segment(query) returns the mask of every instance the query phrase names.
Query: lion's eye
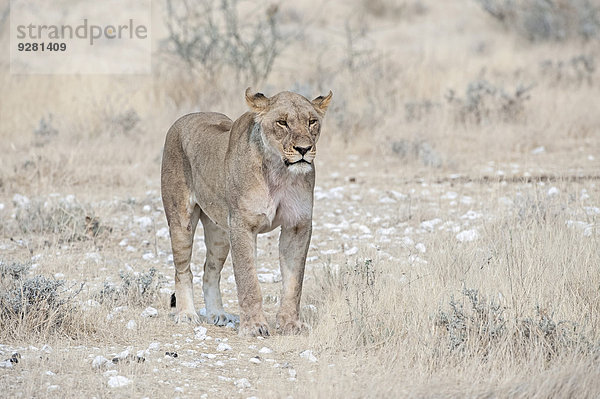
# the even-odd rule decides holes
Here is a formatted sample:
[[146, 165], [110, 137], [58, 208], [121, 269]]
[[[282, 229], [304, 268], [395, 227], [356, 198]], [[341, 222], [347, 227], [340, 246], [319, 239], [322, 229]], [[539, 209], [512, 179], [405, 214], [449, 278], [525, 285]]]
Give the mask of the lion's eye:
[[316, 124], [317, 123], [317, 119], [312, 119], [310, 120], [309, 121], [309, 126], [312, 126]]
[[286, 121], [284, 120], [279, 120], [278, 119], [277, 124], [283, 127], [287, 127], [288, 125]]

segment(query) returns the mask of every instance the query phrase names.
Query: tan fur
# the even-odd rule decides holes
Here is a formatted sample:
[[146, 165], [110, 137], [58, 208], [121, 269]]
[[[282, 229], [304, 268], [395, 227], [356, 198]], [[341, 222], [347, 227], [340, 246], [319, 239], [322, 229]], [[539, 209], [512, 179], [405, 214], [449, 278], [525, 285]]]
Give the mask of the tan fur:
[[220, 273], [230, 248], [241, 311], [239, 333], [246, 336], [269, 335], [267, 322], [262, 309], [262, 296], [255, 268], [256, 236], [281, 226], [279, 248], [280, 266], [283, 283], [280, 309], [277, 315], [277, 326], [283, 333], [297, 333], [304, 328], [299, 319], [299, 307], [306, 256], [311, 235], [314, 180], [314, 160], [323, 117], [332, 97], [332, 93], [309, 100], [295, 93], [282, 92], [270, 98], [246, 89], [246, 100], [251, 110], [233, 122], [227, 116], [216, 113], [190, 113], [176, 121], [167, 133], [162, 164], [161, 185], [164, 208], [169, 225], [175, 268], [176, 321], [199, 321], [193, 302], [192, 274], [189, 267], [194, 234], [198, 219], [203, 222], [207, 255], [204, 268], [203, 286], [207, 316], [213, 323], [220, 325], [236, 320], [235, 316], [224, 312], [219, 287]]

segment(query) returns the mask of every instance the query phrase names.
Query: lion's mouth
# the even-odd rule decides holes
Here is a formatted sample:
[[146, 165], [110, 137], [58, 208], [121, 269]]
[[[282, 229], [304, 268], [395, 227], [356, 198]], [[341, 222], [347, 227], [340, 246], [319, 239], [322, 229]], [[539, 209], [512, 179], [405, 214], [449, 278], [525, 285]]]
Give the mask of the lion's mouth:
[[311, 163], [303, 158], [299, 160], [294, 162], [290, 162], [289, 160], [285, 159], [284, 162], [285, 165], [288, 166], [301, 163], [305, 163], [309, 164]]

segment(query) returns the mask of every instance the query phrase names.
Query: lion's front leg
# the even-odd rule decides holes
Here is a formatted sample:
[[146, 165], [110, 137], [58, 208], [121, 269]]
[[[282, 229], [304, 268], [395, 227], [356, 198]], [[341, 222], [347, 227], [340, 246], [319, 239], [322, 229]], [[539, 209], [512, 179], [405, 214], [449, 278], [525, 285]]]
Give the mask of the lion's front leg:
[[282, 333], [295, 334], [307, 329], [306, 325], [300, 321], [299, 316], [300, 301], [305, 267], [305, 263], [310, 241], [312, 229], [312, 224], [311, 220], [306, 220], [293, 227], [282, 227], [279, 242], [279, 248], [280, 266], [283, 284], [282, 289], [280, 310], [277, 315], [277, 326]]
[[230, 236], [232, 259], [240, 309], [240, 316], [239, 335], [244, 336], [269, 336], [268, 326], [262, 308], [262, 296], [260, 287], [255, 268], [256, 239], [256, 235], [249, 226], [234, 219], [230, 220]]

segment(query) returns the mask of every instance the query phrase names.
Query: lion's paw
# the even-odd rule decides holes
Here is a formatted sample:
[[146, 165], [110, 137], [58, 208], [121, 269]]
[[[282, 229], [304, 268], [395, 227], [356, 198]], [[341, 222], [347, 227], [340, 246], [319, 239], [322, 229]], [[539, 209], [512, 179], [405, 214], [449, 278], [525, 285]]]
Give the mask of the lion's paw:
[[217, 326], [225, 326], [229, 323], [233, 323], [235, 325], [239, 324], [240, 321], [239, 316], [232, 314], [227, 313], [223, 311], [224, 312], [219, 312], [206, 315], [206, 321]]
[[309, 331], [310, 329], [309, 325], [296, 319], [297, 320], [291, 320], [281, 321], [277, 323], [277, 328], [280, 333], [284, 335], [295, 335], [304, 333]]
[[267, 337], [270, 335], [268, 325], [264, 316], [252, 318], [248, 321], [241, 321], [239, 328], [238, 335], [248, 337], [256, 337], [258, 336]]
[[176, 313], [174, 319], [176, 323], [188, 323], [197, 324], [200, 322], [200, 318], [198, 314], [194, 311], [183, 311], [183, 310]]

